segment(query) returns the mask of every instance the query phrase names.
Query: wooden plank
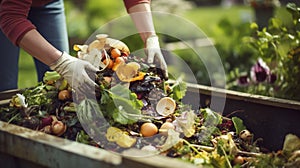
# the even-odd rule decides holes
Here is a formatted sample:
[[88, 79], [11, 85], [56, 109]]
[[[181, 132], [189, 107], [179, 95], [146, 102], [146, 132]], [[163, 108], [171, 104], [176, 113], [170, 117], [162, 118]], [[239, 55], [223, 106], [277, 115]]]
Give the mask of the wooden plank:
[[9, 99], [14, 95], [20, 91], [17, 89], [13, 89], [15, 90], [9, 90], [0, 92], [0, 100], [4, 100]]
[[[121, 168], [130, 167], [137, 167], [150, 168], [167, 167], [180, 168], [184, 167], [189, 168], [196, 168], [195, 165], [176, 159], [165, 157], [158, 155], [147, 155], [147, 157], [135, 157], [123, 156], [119, 154], [107, 151], [106, 150], [72, 141], [22, 127], [0, 121], [0, 153], [6, 155], [15, 157], [20, 161], [28, 162], [37, 165], [48, 167], [58, 168], [65, 167], [82, 167], [89, 168], [102, 167], [100, 168], [111, 167]], [[6, 165], [13, 165], [10, 163], [6, 163]], [[1, 157], [0, 160], [4, 162]]]
[[29, 161], [15, 157], [11, 155], [9, 155], [5, 153], [0, 152], [0, 159], [1, 167], [6, 168], [47, 168], [47, 167], [39, 165], [30, 161]]
[[298, 101], [277, 98], [259, 95], [252, 94], [246, 93], [230, 90], [202, 85], [197, 84], [187, 83], [188, 89], [188, 91], [207, 95], [211, 95], [212, 91], [214, 94], [214, 96], [219, 96], [228, 99], [240, 100], [248, 102], [252, 102], [258, 104], [268, 105], [276, 107], [280, 107], [298, 110], [300, 110], [300, 102]]

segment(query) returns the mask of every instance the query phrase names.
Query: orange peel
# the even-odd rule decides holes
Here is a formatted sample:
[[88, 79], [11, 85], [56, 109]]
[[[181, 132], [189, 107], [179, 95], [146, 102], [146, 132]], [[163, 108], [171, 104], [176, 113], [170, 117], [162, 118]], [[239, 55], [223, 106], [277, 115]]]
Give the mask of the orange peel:
[[124, 82], [131, 82], [144, 79], [145, 73], [141, 72], [139, 72], [140, 65], [138, 63], [134, 62], [131, 62], [127, 64], [124, 63], [118, 66], [116, 70], [116, 73], [119, 79]]

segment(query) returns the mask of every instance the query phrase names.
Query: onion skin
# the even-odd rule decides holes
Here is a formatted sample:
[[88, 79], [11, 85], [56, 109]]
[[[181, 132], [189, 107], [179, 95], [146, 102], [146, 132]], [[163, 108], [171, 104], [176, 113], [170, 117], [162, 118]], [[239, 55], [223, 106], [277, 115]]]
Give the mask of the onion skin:
[[62, 101], [65, 101], [71, 99], [71, 92], [68, 90], [63, 90], [59, 92], [58, 95], [58, 99]]
[[51, 116], [49, 116], [49, 117], [41, 119], [41, 128], [44, 128], [46, 126], [51, 125], [53, 121], [53, 117]]
[[251, 142], [251, 141], [253, 137], [253, 136], [249, 130], [242, 130], [239, 134], [239, 138], [246, 142]]
[[64, 132], [65, 134], [66, 128], [66, 126], [63, 122], [59, 121], [53, 121], [52, 124], [51, 129], [53, 134], [58, 135], [56, 136], [61, 136]]
[[173, 129], [174, 131], [175, 127], [174, 124], [173, 124], [170, 122], [166, 122], [162, 124], [159, 130], [159, 133], [166, 134], [167, 133], [169, 129]]
[[47, 125], [44, 127], [39, 131], [49, 134], [53, 133], [52, 132], [52, 128], [51, 125]]
[[240, 165], [244, 163], [245, 161], [243, 157], [241, 156], [236, 156], [233, 161], [235, 165], [239, 164]]

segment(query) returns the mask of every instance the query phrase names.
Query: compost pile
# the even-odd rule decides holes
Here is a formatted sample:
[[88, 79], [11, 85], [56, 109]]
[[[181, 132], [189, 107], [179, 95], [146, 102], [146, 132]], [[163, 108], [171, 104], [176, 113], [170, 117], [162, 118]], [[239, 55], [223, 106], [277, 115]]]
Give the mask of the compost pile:
[[95, 98], [84, 98], [78, 103], [73, 102], [72, 88], [58, 73], [50, 71], [45, 73], [43, 82], [31, 88], [25, 88], [11, 98], [9, 105], [1, 106], [0, 113], [0, 120], [75, 141], [124, 154], [133, 149], [141, 150], [148, 154], [158, 154], [174, 158], [178, 158], [196, 165], [204, 165], [210, 167], [299, 167], [300, 141], [296, 135], [287, 135], [282, 150], [274, 152], [263, 148], [260, 143], [262, 139], [254, 139], [254, 134], [248, 130], [241, 119], [235, 116], [227, 117], [223, 116], [209, 108], [201, 108], [194, 110], [189, 104], [185, 104], [181, 101], [186, 91], [186, 85], [183, 81], [177, 80], [170, 82], [165, 79], [160, 69], [146, 64], [144, 60], [130, 53], [126, 45], [120, 41], [110, 39], [102, 35], [98, 35], [96, 40], [87, 45], [75, 45], [73, 49], [77, 51], [79, 58], [93, 62], [95, 66], [99, 66], [99, 71], [95, 80], [98, 85], [95, 89]]

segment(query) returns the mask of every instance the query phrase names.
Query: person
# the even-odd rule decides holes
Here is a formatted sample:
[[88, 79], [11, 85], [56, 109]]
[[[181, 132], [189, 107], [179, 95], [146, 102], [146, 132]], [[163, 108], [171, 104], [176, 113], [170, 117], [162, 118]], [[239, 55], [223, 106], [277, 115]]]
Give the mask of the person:
[[[0, 34], [1, 48], [0, 60], [2, 65], [0, 67], [0, 79], [1, 77], [0, 91], [17, 88], [19, 48], [21, 48], [34, 57], [36, 66], [38, 73], [38, 80], [41, 81], [44, 74], [49, 68], [58, 72], [61, 76], [67, 80], [71, 87], [79, 92], [84, 93], [84, 89], [96, 86], [93, 75], [99, 70], [90, 63], [77, 58], [68, 54], [67, 25], [66, 27], [63, 0], [0, 0], [0, 22], [1, 30]], [[161, 52], [158, 38], [154, 29], [151, 12], [150, 0], [123, 0], [127, 11], [130, 15], [144, 43], [148, 58], [147, 59], [148, 63], [153, 63], [155, 60], [159, 62], [161, 68], [165, 73], [167, 79], [167, 65]]]
[[[18, 63], [20, 48], [23, 44], [20, 44], [21, 40], [27, 32], [31, 34], [36, 30], [43, 38], [47, 39], [44, 45], [49, 43], [59, 51], [69, 51], [69, 46], [64, 11], [64, 5], [62, 0], [56, 0], [51, 2], [39, 1], [34, 1], [32, 2], [28, 0], [24, 1], [12, 1], [0, 0], [0, 21], [1, 25], [0, 36], [0, 50], [3, 52], [0, 55], [0, 60], [1, 64], [0, 69], [0, 78], [2, 79], [0, 85], [0, 91], [15, 89], [18, 87]], [[40, 61], [34, 57], [34, 61], [37, 72], [38, 81], [42, 81], [43, 75], [49, 68], [45, 61]], [[47, 52], [43, 54], [39, 53], [34, 53], [34, 55], [40, 55], [46, 57]], [[22, 46], [23, 47], [27, 47], [33, 49], [34, 46]], [[36, 40], [35, 47], [39, 45]], [[39, 50], [41, 50], [42, 46], [38, 46]], [[30, 39], [35, 40], [33, 36]], [[24, 43], [25, 37], [22, 43]]]

